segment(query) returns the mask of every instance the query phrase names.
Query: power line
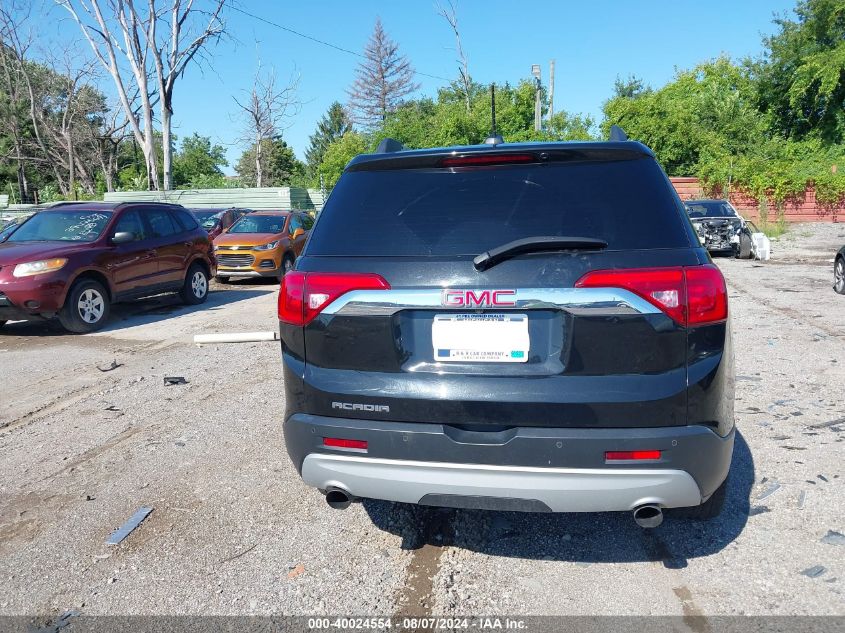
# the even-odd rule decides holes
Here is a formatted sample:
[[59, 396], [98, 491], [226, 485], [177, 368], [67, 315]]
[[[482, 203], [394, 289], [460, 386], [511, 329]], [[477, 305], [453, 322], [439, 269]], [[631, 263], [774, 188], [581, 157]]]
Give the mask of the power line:
[[[319, 44], [357, 57], [366, 59], [366, 57], [360, 53], [331, 43], [300, 32], [267, 19], [230, 4], [228, 8], [250, 17], [266, 24]], [[435, 79], [446, 81], [452, 81], [447, 78], [414, 70], [415, 74]]]

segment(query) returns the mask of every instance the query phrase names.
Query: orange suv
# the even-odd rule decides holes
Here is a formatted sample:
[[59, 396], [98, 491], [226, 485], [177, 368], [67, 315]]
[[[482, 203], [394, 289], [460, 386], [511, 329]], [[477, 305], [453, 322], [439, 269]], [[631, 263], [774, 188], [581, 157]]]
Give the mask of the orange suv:
[[233, 277], [245, 278], [250, 277], [268, 277], [280, 280], [293, 266], [296, 259], [301, 252], [313, 223], [313, 219], [305, 213], [293, 211], [256, 211], [242, 217], [213, 241], [218, 267], [216, 280], [226, 283]]

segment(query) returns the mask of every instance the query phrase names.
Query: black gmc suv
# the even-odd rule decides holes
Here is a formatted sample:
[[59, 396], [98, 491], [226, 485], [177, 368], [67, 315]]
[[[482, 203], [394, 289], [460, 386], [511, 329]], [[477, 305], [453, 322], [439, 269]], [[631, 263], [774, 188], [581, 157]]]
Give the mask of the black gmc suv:
[[389, 140], [374, 154], [358, 156], [349, 163], [320, 215], [295, 270], [284, 277], [278, 305], [286, 395], [284, 434], [288, 452], [305, 483], [322, 490], [331, 506], [341, 508], [360, 497], [435, 506], [546, 512], [632, 511], [642, 527], [659, 526], [665, 508], [684, 508], [683, 514], [705, 519], [720, 513], [734, 443], [734, 370], [725, 281], [700, 243], [671, 184], [647, 147], [632, 141], [507, 144], [494, 136], [483, 145], [407, 151]]

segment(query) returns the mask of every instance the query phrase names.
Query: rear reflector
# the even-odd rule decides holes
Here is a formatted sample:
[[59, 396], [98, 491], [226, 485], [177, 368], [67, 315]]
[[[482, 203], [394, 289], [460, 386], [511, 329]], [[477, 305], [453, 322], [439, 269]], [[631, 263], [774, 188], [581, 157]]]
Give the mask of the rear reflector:
[[446, 167], [489, 166], [493, 165], [537, 162], [537, 158], [531, 154], [480, 154], [475, 155], [446, 158], [441, 161], [441, 166]]
[[342, 448], [361, 449], [366, 450], [368, 446], [368, 442], [366, 441], [349, 439], [324, 437], [323, 442], [324, 446], [336, 448]]
[[682, 326], [694, 326], [721, 322], [727, 320], [727, 292], [723, 276], [716, 266], [709, 264], [700, 266], [608, 270], [591, 271], [576, 281], [575, 287], [608, 287], [626, 289], [640, 296], [654, 305]]
[[643, 460], [659, 460], [661, 457], [661, 451], [657, 450], [640, 450], [636, 451], [607, 451], [604, 458], [608, 461], [613, 461], [626, 460], [630, 461]]
[[355, 290], [373, 290], [390, 289], [388, 282], [380, 275], [368, 273], [327, 273], [292, 271], [283, 276], [278, 302], [278, 312], [279, 320], [292, 325], [301, 326], [307, 325], [327, 306], [342, 295]]

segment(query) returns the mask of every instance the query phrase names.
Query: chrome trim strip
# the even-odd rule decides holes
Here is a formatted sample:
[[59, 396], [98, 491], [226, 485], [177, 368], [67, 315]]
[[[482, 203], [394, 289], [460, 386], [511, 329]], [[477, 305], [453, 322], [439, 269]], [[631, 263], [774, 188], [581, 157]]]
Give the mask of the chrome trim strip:
[[700, 505], [702, 499], [700, 489], [689, 473], [679, 469], [657, 468], [628, 469], [616, 468], [552, 468], [414, 461], [312, 453], [306, 456], [302, 468], [302, 479], [306, 484], [322, 489], [341, 488], [356, 496], [417, 504], [427, 495], [475, 496], [535, 500], [542, 502], [553, 512], [626, 511], [651, 502], [665, 508]]
[[[525, 288], [516, 290], [515, 305], [506, 307], [495, 306], [483, 309], [501, 311], [545, 308], [564, 309], [576, 314], [657, 314], [661, 312], [657, 307], [628, 290], [613, 288]], [[477, 308], [445, 306], [441, 303], [443, 288], [415, 289], [396, 288], [388, 290], [358, 290], [344, 294], [322, 310], [322, 314], [363, 315], [381, 316], [390, 315], [405, 309], [421, 309], [428, 308], [446, 311], [468, 312]]]

